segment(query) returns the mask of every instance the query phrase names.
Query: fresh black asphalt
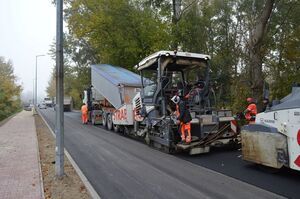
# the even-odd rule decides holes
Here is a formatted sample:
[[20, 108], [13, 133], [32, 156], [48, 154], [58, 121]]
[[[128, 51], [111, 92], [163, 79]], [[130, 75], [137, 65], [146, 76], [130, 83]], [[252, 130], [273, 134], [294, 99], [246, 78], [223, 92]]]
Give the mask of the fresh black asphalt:
[[223, 174], [248, 183], [269, 191], [282, 195], [289, 198], [300, 199], [300, 172], [285, 168], [278, 171], [270, 170], [265, 167], [244, 161], [241, 158], [241, 152], [236, 150], [229, 150], [225, 151], [221, 149], [216, 149], [211, 152], [212, 153], [194, 156], [180, 155], [177, 156], [193, 163], [205, 167]]
[[[215, 149], [211, 153], [194, 156], [189, 156], [185, 154], [169, 155], [150, 148], [142, 143], [119, 135], [91, 125], [82, 125], [80, 121], [80, 114], [75, 112], [65, 113], [65, 146], [85, 175], [102, 198], [204, 198], [208, 197], [215, 198], [271, 198], [278, 197], [255, 187], [258, 187], [289, 198], [298, 198], [299, 193], [300, 177], [299, 173], [286, 169], [274, 174], [263, 171], [253, 164], [249, 164], [241, 160], [239, 151]], [[55, 115], [53, 109], [41, 110], [43, 116], [53, 130], [54, 128]], [[231, 177], [230, 178], [211, 171], [213, 170]], [[210, 170], [204, 169], [204, 166]]]

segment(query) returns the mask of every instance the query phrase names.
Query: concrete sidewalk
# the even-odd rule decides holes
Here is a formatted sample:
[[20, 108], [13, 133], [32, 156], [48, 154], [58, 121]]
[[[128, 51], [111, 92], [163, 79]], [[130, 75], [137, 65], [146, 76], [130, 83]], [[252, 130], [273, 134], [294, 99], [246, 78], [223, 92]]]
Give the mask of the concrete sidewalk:
[[22, 198], [27, 199], [36, 199], [43, 198], [43, 192], [39, 161], [38, 152], [38, 146], [34, 118], [31, 111], [22, 111], [12, 118], [10, 120], [0, 127], [0, 198], [8, 199]]

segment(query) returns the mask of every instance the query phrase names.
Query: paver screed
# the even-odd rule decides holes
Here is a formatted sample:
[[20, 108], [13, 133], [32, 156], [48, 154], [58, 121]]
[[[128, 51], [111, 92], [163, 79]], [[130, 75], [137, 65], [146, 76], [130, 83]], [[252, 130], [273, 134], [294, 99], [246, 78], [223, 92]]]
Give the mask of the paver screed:
[[43, 198], [39, 159], [38, 154], [38, 149], [36, 131], [32, 112], [26, 111], [22, 111], [12, 118], [10, 120], [0, 127], [0, 198], [3, 199], [17, 199], [15, 198], [34, 199]]

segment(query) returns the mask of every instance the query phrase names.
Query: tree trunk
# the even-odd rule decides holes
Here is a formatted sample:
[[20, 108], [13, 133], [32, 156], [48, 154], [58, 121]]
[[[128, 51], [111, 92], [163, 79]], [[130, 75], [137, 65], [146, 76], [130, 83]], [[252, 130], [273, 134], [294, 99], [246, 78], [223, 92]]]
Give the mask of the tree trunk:
[[180, 19], [181, 11], [181, 0], [172, 0], [173, 10], [173, 15], [172, 19], [173, 27], [172, 33], [173, 31], [174, 41], [172, 42], [172, 46], [173, 50], [177, 50], [179, 43], [179, 36], [178, 23]]
[[251, 86], [253, 97], [257, 100], [258, 106], [258, 110], [261, 110], [262, 104], [263, 89], [263, 85], [264, 79], [263, 81], [262, 66], [262, 54], [261, 49], [263, 42], [264, 35], [266, 34], [267, 26], [270, 17], [272, 12], [273, 7], [275, 0], [266, 0], [264, 7], [261, 14], [258, 18], [255, 25], [250, 33], [249, 44], [249, 54], [250, 62], [249, 60], [250, 68], [250, 77], [252, 81], [252, 88]]

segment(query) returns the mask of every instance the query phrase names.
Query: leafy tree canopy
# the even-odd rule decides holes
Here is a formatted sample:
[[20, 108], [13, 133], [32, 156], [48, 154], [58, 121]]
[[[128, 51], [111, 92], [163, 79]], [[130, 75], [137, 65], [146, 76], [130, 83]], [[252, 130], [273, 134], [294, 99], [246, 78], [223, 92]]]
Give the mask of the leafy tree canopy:
[[[211, 69], [217, 97], [218, 106], [232, 108], [237, 111], [243, 110], [246, 97], [254, 95], [254, 86], [261, 86], [262, 79], [270, 84], [271, 92], [271, 99], [280, 98], [289, 93], [293, 82], [300, 82], [299, 75], [299, 64], [300, 28], [299, 16], [300, 5], [299, 0], [283, 0], [279, 1], [267, 0], [262, 1], [258, 0], [175, 0], [170, 1], [156, 0], [66, 0], [65, 19], [68, 27], [68, 31], [65, 36], [65, 63], [66, 69], [65, 92], [77, 97], [83, 89], [90, 84], [90, 76], [89, 65], [93, 63], [106, 63], [123, 67], [133, 70], [133, 66], [146, 56], [160, 50], [173, 50], [176, 46], [185, 51], [212, 55]], [[257, 28], [267, 5], [272, 5], [271, 13], [267, 21], [266, 27], [260, 36], [258, 46], [254, 42]], [[253, 62], [253, 57], [259, 60], [258, 64]], [[53, 55], [55, 50], [51, 50]]]
[[21, 86], [16, 83], [17, 78], [14, 74], [13, 66], [11, 61], [7, 61], [2, 57], [0, 57], [0, 109], [0, 121], [7, 117], [11, 114], [16, 112], [16, 111], [20, 109], [20, 94], [22, 90]]

